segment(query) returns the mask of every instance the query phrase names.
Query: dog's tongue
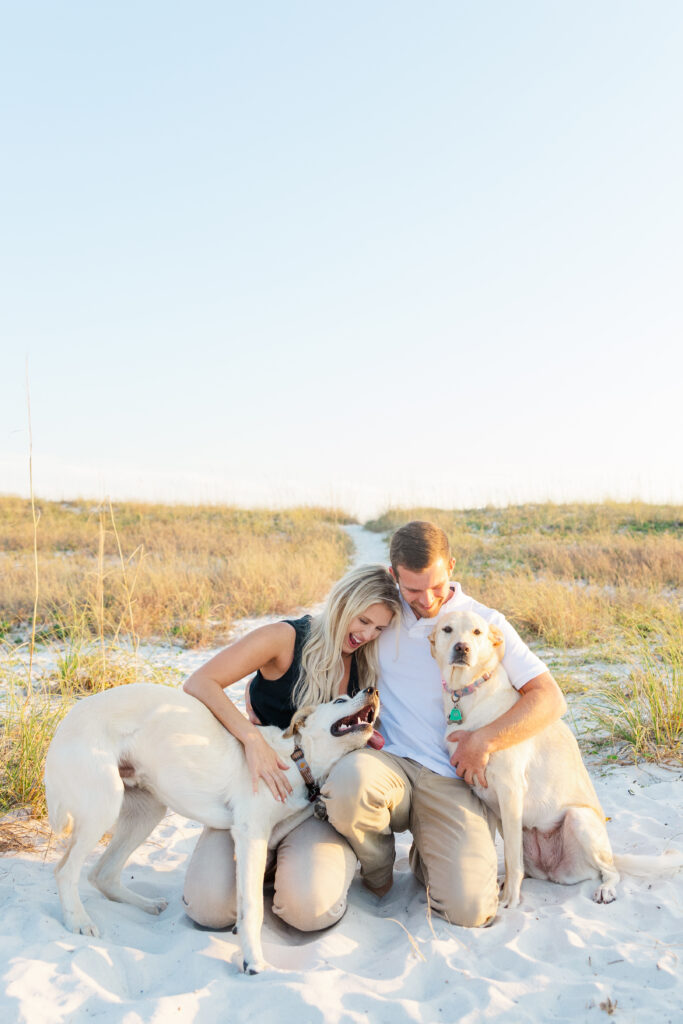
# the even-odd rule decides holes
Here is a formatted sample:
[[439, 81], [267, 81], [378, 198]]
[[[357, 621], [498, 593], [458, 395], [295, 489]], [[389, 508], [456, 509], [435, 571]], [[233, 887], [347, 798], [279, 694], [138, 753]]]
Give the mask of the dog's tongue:
[[376, 730], [373, 730], [373, 733], [368, 741], [367, 745], [375, 749], [381, 750], [385, 743], [384, 737]]

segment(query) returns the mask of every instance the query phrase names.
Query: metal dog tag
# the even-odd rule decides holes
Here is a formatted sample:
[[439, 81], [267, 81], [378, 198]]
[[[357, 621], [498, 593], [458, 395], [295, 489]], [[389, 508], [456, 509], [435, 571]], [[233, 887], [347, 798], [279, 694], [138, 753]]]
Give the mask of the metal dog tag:
[[458, 708], [454, 708], [450, 711], [449, 718], [450, 722], [460, 723], [463, 719], [462, 711]]

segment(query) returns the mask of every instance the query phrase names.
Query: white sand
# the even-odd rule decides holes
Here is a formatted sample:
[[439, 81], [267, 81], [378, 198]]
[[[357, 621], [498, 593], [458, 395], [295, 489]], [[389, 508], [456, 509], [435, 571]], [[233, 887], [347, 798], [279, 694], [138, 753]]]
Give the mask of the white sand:
[[[52, 868], [58, 852], [6, 855], [0, 862], [0, 1023], [52, 1024], [95, 1020], [105, 1024], [143, 1024], [173, 1020], [198, 1022], [231, 1021], [364, 1022], [521, 1021], [602, 1021], [612, 1007], [615, 1021], [665, 1024], [683, 1019], [683, 873], [654, 881], [623, 878], [613, 905], [595, 905], [590, 898], [594, 883], [565, 887], [526, 879], [520, 908], [501, 912], [491, 928], [471, 932], [428, 917], [425, 895], [408, 870], [409, 835], [398, 836], [395, 884], [381, 902], [353, 882], [346, 916], [330, 931], [306, 935], [291, 930], [271, 913], [267, 894], [263, 949], [272, 969], [254, 978], [241, 975], [237, 938], [229, 932], [198, 931], [182, 912], [181, 897], [185, 868], [200, 828], [171, 813], [133, 857], [125, 871], [140, 892], [167, 896], [170, 907], [156, 919], [134, 908], [106, 901], [83, 877], [82, 892], [89, 913], [104, 932], [100, 940], [73, 935], [64, 930]], [[591, 772], [606, 814], [614, 851], [659, 853], [669, 847], [683, 848], [683, 771], [658, 768], [611, 767], [606, 773]]]
[[[604, 1019], [600, 1004], [617, 1003], [616, 1021], [680, 1021], [683, 1014], [683, 875], [651, 881], [624, 878], [613, 905], [595, 905], [590, 898], [594, 883], [565, 887], [525, 879], [522, 905], [514, 911], [501, 911], [492, 927], [479, 931], [464, 930], [427, 915], [425, 895], [407, 868], [408, 835], [399, 836], [394, 889], [380, 902], [354, 881], [345, 917], [330, 931], [308, 935], [292, 931], [266, 909], [263, 947], [272, 970], [254, 978], [241, 975], [237, 939], [229, 932], [213, 933], [196, 930], [181, 911], [183, 872], [200, 827], [170, 814], [125, 869], [139, 892], [166, 895], [171, 905], [156, 919], [132, 907], [108, 902], [85, 881], [81, 884], [87, 909], [105, 934], [98, 940], [69, 934], [63, 929], [52, 867], [56, 853], [5, 856], [0, 863], [0, 1022], [57, 1022], [98, 1020], [104, 1024], [230, 1020], [326, 1022], [479, 1021], [598, 1021]], [[612, 819], [609, 828], [615, 850], [622, 852], [657, 852], [683, 842], [683, 773], [620, 767], [595, 780], [599, 796]]]

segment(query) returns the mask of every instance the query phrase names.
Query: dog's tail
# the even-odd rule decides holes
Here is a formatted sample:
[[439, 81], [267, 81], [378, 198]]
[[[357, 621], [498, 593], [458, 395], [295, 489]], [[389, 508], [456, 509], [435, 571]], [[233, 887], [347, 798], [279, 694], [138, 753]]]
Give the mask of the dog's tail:
[[616, 868], [621, 873], [638, 877], [649, 877], [653, 875], [662, 875], [674, 873], [683, 867], [683, 853], [673, 850], [668, 850], [661, 856], [638, 855], [615, 855], [613, 859]]
[[74, 821], [73, 816], [64, 802], [59, 795], [58, 787], [52, 785], [50, 779], [50, 773], [46, 772], [44, 780], [45, 784], [45, 791], [49, 823], [51, 828], [56, 835], [68, 835], [72, 830]]
[[60, 801], [56, 800], [50, 800], [48, 794], [48, 818], [50, 826], [54, 833], [59, 836], [64, 835], [68, 835], [72, 831], [74, 819], [72, 815]]

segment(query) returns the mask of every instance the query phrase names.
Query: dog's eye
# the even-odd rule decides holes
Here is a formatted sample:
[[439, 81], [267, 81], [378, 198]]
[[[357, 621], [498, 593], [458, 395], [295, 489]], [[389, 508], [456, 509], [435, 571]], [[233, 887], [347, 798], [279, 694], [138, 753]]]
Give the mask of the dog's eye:
[[339, 698], [338, 698], [333, 702], [336, 704], [341, 703], [345, 703], [347, 698], [341, 697]]
[[450, 634], [454, 630], [449, 626], [445, 626], [442, 631], [444, 633]]
[[474, 635], [481, 635], [481, 630], [477, 628], [476, 627], [473, 631]]

